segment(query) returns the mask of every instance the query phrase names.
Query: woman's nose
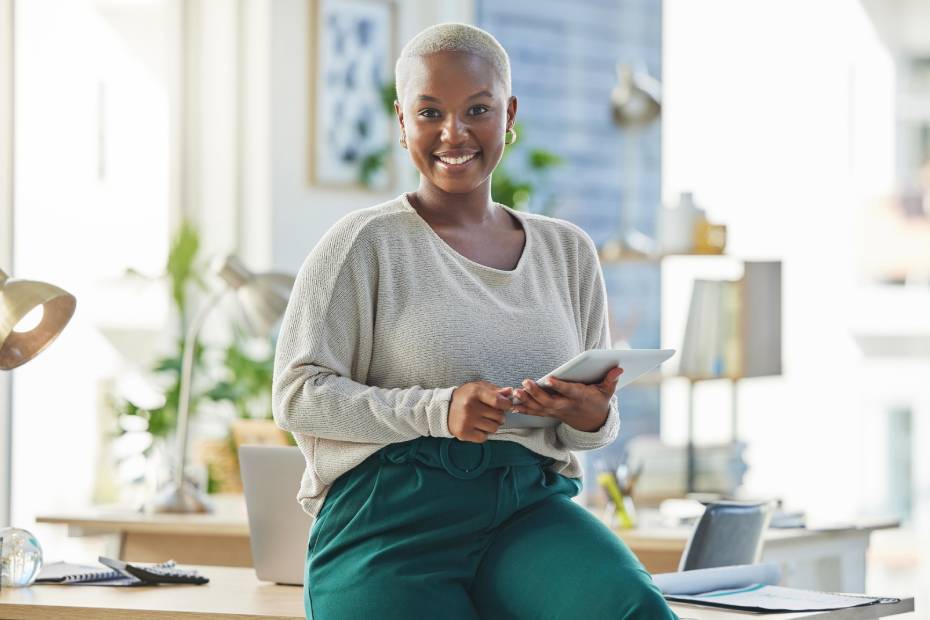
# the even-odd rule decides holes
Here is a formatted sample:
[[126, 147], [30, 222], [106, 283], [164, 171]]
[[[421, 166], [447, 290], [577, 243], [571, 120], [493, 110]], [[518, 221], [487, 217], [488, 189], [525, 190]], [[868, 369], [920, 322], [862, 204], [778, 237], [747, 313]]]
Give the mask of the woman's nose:
[[468, 132], [468, 125], [461, 118], [456, 115], [448, 115], [443, 127], [442, 136], [443, 141], [452, 144], [458, 144], [462, 143], [466, 140]]

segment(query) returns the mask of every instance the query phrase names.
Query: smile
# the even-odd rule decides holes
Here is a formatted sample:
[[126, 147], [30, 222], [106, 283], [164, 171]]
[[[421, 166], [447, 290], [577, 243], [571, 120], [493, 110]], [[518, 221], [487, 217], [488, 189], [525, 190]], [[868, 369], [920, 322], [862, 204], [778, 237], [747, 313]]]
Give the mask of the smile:
[[442, 155], [435, 155], [434, 157], [443, 164], [448, 167], [455, 167], [464, 166], [478, 157], [481, 152], [476, 152], [474, 153], [464, 154], [456, 156]]

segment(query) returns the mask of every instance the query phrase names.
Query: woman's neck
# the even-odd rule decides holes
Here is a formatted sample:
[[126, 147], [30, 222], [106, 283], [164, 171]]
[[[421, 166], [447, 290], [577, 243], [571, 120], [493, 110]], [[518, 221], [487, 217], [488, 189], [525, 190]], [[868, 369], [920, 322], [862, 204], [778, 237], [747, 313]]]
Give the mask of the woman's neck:
[[498, 211], [491, 200], [490, 179], [467, 194], [458, 194], [448, 193], [422, 179], [419, 188], [411, 194], [413, 206], [424, 219], [434, 225], [461, 227], [479, 226], [493, 221]]

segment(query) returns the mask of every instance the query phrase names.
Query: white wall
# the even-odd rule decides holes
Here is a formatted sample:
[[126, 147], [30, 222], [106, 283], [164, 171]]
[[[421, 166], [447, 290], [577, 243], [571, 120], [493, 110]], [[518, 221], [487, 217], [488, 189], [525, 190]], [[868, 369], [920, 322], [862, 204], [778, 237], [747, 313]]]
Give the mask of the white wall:
[[202, 235], [203, 252], [207, 255], [228, 253], [236, 249], [240, 227], [238, 212], [238, 155], [240, 146], [239, 109], [239, 3], [226, 0], [188, 0], [183, 3], [184, 53], [183, 89], [184, 95], [183, 122], [184, 210], [197, 223]]
[[[308, 25], [308, 0], [275, 0], [271, 6], [271, 48], [270, 155], [271, 159], [270, 186], [272, 205], [272, 264], [277, 269], [294, 272], [325, 231], [339, 218], [353, 210], [375, 205], [404, 191], [416, 189], [412, 168], [400, 154], [397, 169], [397, 186], [383, 193], [355, 190], [335, 190], [309, 186], [307, 179], [307, 169], [310, 57]], [[436, 23], [447, 21], [474, 22], [474, 7], [472, 0], [401, 0], [396, 2], [399, 27], [398, 48], [423, 28]]]
[[[681, 191], [691, 190], [712, 220], [728, 224], [729, 252], [743, 258], [781, 258], [783, 262], [783, 378], [747, 380], [741, 388], [741, 426], [750, 445], [747, 493], [781, 497], [815, 515], [841, 518], [868, 508], [876, 499], [863, 490], [862, 481], [871, 466], [863, 456], [863, 445], [874, 451], [864, 430], [869, 412], [864, 410], [861, 356], [848, 329], [858, 302], [856, 264], [857, 216], [862, 205], [873, 195], [890, 189], [893, 177], [893, 68], [891, 59], [881, 46], [857, 1], [833, 0], [812, 3], [805, 0], [704, 0], [665, 0], [664, 16], [663, 195], [668, 203]], [[698, 395], [698, 439], [726, 439], [729, 404], [725, 387], [707, 384]], [[663, 434], [671, 440], [683, 441], [684, 397], [669, 386], [663, 408]]]
[[[16, 3], [15, 275], [55, 283], [77, 296], [77, 310], [67, 328], [45, 352], [15, 371], [12, 508], [13, 523], [33, 530], [45, 546], [50, 560], [67, 558], [73, 542], [62, 527], [33, 525], [34, 515], [86, 505], [96, 493], [106, 496], [116, 469], [104, 459], [109, 442], [103, 383], [142, 358], [122, 355], [106, 332], [138, 330], [170, 341], [168, 299], [163, 288], [153, 296], [110, 286], [130, 267], [148, 275], [161, 272], [166, 261], [172, 203], [171, 120], [172, 30], [177, 18], [175, 1], [94, 3], [68, 0], [34, 0]], [[70, 558], [95, 556], [75, 553]]]

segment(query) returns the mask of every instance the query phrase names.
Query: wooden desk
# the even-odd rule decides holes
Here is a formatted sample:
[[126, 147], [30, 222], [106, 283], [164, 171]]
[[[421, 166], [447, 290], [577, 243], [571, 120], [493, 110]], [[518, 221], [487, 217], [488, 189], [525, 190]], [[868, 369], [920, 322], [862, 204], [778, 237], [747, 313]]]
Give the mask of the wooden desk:
[[[37, 522], [68, 525], [70, 535], [116, 534], [120, 536], [119, 558], [143, 562], [158, 562], [170, 557], [183, 564], [252, 567], [246, 508], [241, 495], [213, 496], [216, 512], [204, 515], [146, 514], [104, 507], [78, 512], [37, 516]], [[897, 527], [897, 521], [876, 521], [856, 527], [827, 531], [814, 531], [802, 529], [771, 529], [766, 532], [762, 560], [781, 564], [784, 586], [843, 592], [865, 592], [866, 555], [872, 530]], [[647, 527], [630, 530], [615, 530], [652, 574], [676, 571], [691, 531], [688, 527]]]
[[210, 496], [216, 510], [209, 514], [149, 514], [118, 507], [99, 507], [73, 512], [37, 516], [36, 522], [67, 525], [70, 536], [119, 535], [119, 558], [141, 562], [160, 562], [173, 557], [178, 563], [221, 566], [251, 567], [252, 563], [246, 507], [242, 494]]
[[[212, 580], [204, 586], [160, 586], [148, 588], [37, 585], [18, 589], [4, 588], [0, 593], [0, 618], [7, 620], [251, 620], [271, 619], [304, 620], [302, 588], [293, 586], [281, 586], [257, 581], [252, 569], [210, 566], [192, 566]], [[869, 620], [914, 610], [914, 598], [908, 598], [895, 605], [874, 606], [829, 612], [778, 614], [778, 620]], [[672, 606], [682, 620], [732, 620], [757, 616], [739, 612], [730, 612], [677, 604]]]

